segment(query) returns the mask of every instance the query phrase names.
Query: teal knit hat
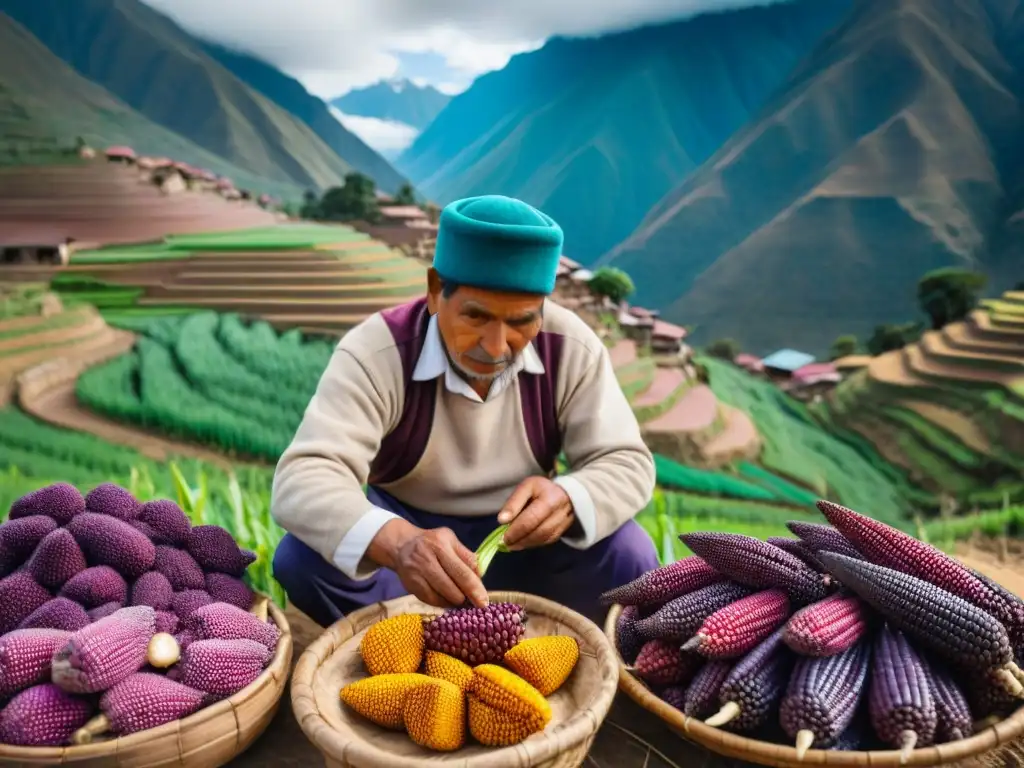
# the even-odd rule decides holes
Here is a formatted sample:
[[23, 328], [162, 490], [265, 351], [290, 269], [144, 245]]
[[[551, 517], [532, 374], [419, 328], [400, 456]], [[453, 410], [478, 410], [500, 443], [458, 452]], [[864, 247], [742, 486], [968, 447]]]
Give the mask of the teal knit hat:
[[488, 195], [463, 199], [450, 203], [441, 212], [433, 266], [442, 277], [457, 283], [478, 288], [549, 295], [554, 290], [556, 273], [562, 252], [563, 232], [556, 222], [544, 213], [517, 199], [496, 195]]

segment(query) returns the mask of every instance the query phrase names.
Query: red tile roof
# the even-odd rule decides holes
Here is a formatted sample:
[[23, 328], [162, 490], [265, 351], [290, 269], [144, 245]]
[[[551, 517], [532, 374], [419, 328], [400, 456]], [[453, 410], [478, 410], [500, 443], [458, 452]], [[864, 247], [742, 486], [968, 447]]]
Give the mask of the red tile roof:
[[105, 150], [105, 153], [108, 158], [116, 157], [127, 158], [136, 158], [136, 153], [132, 148], [127, 146], [111, 146]]
[[688, 335], [688, 331], [685, 328], [657, 319], [653, 323], [653, 336], [661, 338], [666, 338], [680, 341]]

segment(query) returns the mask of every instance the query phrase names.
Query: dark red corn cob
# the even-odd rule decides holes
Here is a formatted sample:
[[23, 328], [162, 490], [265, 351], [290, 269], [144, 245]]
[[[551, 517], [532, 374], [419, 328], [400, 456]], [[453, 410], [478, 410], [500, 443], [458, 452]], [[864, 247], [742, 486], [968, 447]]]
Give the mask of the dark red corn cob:
[[863, 603], [855, 596], [836, 594], [805, 607], [794, 614], [787, 622], [784, 633], [784, 640], [789, 647], [799, 654], [818, 657], [829, 656], [840, 653], [853, 646], [868, 631], [868, 617]]
[[865, 691], [871, 653], [870, 644], [864, 640], [838, 654], [826, 657], [798, 657], [787, 690], [780, 707], [780, 722], [787, 735], [795, 741], [798, 759], [802, 759], [807, 750], [813, 747], [821, 749], [833, 746], [851, 722]]
[[1021, 695], [1024, 689], [1014, 676], [1022, 674], [1014, 663], [1006, 630], [1000, 622], [982, 609], [926, 581], [892, 569], [829, 552], [822, 552], [820, 557], [832, 573], [871, 607], [886, 617], [893, 626], [910, 634], [923, 645], [954, 664], [979, 671], [998, 670], [997, 676], [1012, 694]]
[[1002, 717], [1009, 714], [1019, 706], [1021, 701], [1007, 691], [1001, 680], [997, 678], [993, 672], [982, 674], [975, 672], [970, 672], [959, 677], [959, 682], [969, 704], [970, 711], [976, 720], [992, 716]]
[[645, 641], [636, 630], [636, 625], [638, 618], [639, 610], [637, 606], [627, 605], [623, 609], [616, 623], [616, 642], [617, 648], [622, 658], [627, 664], [631, 664], [635, 661], [638, 654]]
[[935, 735], [935, 743], [943, 743], [963, 739], [973, 735], [973, 719], [966, 696], [949, 673], [937, 664], [932, 663], [926, 658], [921, 658], [922, 663], [936, 709], [937, 721]]
[[645, 605], [664, 602], [722, 580], [723, 576], [714, 569], [700, 557], [691, 556], [662, 567], [649, 571], [631, 582], [603, 593], [600, 599], [604, 605], [618, 604], [625, 605]]
[[770, 544], [779, 548], [785, 551], [801, 560], [814, 570], [823, 573], [825, 569], [822, 563], [806, 545], [801, 540], [785, 537], [768, 537], [765, 541]]
[[683, 710], [685, 699], [685, 688], [681, 686], [671, 686], [664, 689], [658, 694], [659, 698], [671, 706], [681, 711]]
[[911, 751], [917, 747], [930, 745], [934, 740], [937, 724], [937, 714], [935, 704], [921, 660], [904, 633], [886, 625], [879, 632], [874, 645], [874, 654], [868, 700], [870, 718], [875, 732], [884, 743], [901, 751], [901, 762], [905, 762]]
[[680, 650], [678, 644], [662, 640], [650, 640], [642, 646], [632, 670], [648, 684], [656, 687], [686, 685], [703, 662], [702, 657]]
[[683, 645], [683, 650], [696, 652], [710, 659], [736, 658], [751, 650], [784, 624], [790, 613], [789, 599], [783, 590], [773, 589], [755, 593], [732, 603], [712, 614], [704, 621], [693, 638]]
[[727, 726], [731, 731], [750, 731], [765, 725], [778, 710], [780, 700], [784, 693], [794, 659], [793, 654], [781, 640], [782, 631], [777, 630], [735, 665], [721, 687], [719, 695], [720, 711], [705, 720], [706, 725], [718, 727]]
[[707, 718], [719, 710], [719, 701], [721, 688], [734, 666], [732, 661], [719, 660], [707, 662], [696, 674], [686, 689], [683, 710], [685, 715], [702, 719]]
[[829, 551], [855, 558], [862, 558], [861, 554], [851, 541], [844, 536], [838, 529], [830, 525], [801, 521], [790, 521], [786, 523], [788, 529], [812, 552]]
[[746, 535], [714, 532], [681, 534], [680, 539], [711, 566], [732, 580], [759, 589], [775, 588], [784, 589], [796, 605], [804, 605], [823, 598], [827, 595], [827, 577], [815, 571], [798, 558], [766, 542]]
[[733, 602], [751, 594], [752, 589], [730, 581], [721, 581], [672, 600], [648, 617], [638, 621], [635, 630], [646, 639], [660, 638], [672, 640], [686, 640], [692, 637], [709, 616]]
[[819, 501], [817, 506], [833, 525], [871, 562], [929, 581], [942, 589], [986, 610], [1007, 627], [1024, 628], [1024, 601], [1009, 600], [978, 578], [963, 565], [934, 547], [890, 526], [831, 502]]

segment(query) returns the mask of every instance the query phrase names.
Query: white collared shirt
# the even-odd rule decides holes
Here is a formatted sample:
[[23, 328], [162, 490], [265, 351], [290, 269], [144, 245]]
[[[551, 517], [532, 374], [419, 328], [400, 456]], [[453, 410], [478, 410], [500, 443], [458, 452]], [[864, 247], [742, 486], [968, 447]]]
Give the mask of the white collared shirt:
[[[451, 366], [438, 328], [436, 315], [431, 315], [424, 343], [412, 377], [415, 381], [427, 381], [444, 375], [446, 390], [479, 403], [486, 402]], [[354, 579], [371, 541], [383, 525], [398, 516], [388, 510], [375, 506], [367, 512], [351, 527], [334, 552], [333, 563], [347, 576]], [[596, 511], [592, 498], [581, 482], [568, 474], [554, 478], [554, 482], [563, 488], [572, 502], [575, 516], [584, 534], [577, 538], [563, 537], [562, 541], [575, 548], [585, 549], [592, 545], [596, 536]], [[486, 401], [495, 400], [522, 373], [533, 375], [543, 375], [547, 372], [532, 342], [524, 348], [512, 365], [510, 375], [499, 376], [492, 382]]]

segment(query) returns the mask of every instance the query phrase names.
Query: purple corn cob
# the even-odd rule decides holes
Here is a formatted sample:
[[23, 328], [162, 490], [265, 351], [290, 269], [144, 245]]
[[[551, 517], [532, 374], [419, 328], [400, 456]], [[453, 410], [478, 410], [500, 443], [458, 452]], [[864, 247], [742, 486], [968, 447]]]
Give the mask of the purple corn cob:
[[33, 515], [10, 520], [0, 525], [0, 577], [7, 575], [23, 564], [32, 554], [40, 541], [57, 528], [57, 524], [52, 518], [42, 515]]
[[655, 687], [686, 685], [704, 661], [698, 655], [680, 650], [678, 644], [663, 640], [650, 640], [642, 646], [632, 670], [648, 684]]
[[154, 570], [163, 574], [168, 580], [174, 591], [193, 590], [205, 590], [205, 582], [202, 568], [188, 552], [168, 546], [161, 545], [155, 548]]
[[838, 751], [860, 751], [871, 750], [874, 746], [866, 716], [863, 713], [863, 709], [859, 709], [850, 723], [830, 749]]
[[973, 718], [965, 695], [949, 673], [937, 665], [930, 663], [927, 659], [921, 658], [922, 663], [936, 709], [936, 720], [935, 743], [943, 743], [967, 738], [973, 734]]
[[80, 605], [66, 598], [58, 597], [45, 603], [33, 612], [19, 625], [19, 629], [43, 629], [62, 630], [68, 632], [74, 632], [90, 623], [91, 619]]
[[173, 635], [178, 643], [182, 651], [188, 647], [196, 639], [194, 634], [188, 630], [182, 630]]
[[628, 605], [623, 608], [616, 622], [616, 645], [621, 657], [626, 664], [633, 664], [645, 641], [639, 634], [636, 629], [639, 611], [638, 606]]
[[702, 719], [709, 717], [718, 711], [721, 688], [734, 666], [731, 661], [719, 660], [707, 662], [696, 674], [686, 690], [683, 710], [686, 716]]
[[85, 508], [91, 512], [108, 515], [127, 522], [133, 520], [138, 516], [140, 504], [136, 498], [127, 490], [113, 483], [106, 482], [97, 486], [85, 496]]
[[829, 552], [819, 554], [831, 573], [876, 611], [885, 616], [894, 627], [910, 634], [918, 641], [952, 663], [980, 671], [1000, 669], [1000, 677], [1011, 691], [1020, 693], [1021, 687], [1013, 675], [1020, 672], [1012, 662], [1012, 653], [1006, 631], [1000, 622], [980, 608], [926, 581], [892, 569]]
[[210, 699], [208, 695], [161, 675], [147, 672], [137, 672], [110, 688], [101, 698], [100, 707], [109, 722], [110, 730], [115, 734], [124, 735], [150, 729], [188, 716], [207, 704]]
[[158, 611], [164, 611], [170, 607], [174, 592], [172, 587], [166, 576], [158, 571], [148, 571], [141, 576], [132, 584], [129, 605], [147, 605]]
[[178, 504], [170, 500], [162, 499], [147, 502], [141, 506], [137, 521], [147, 526], [152, 532], [151, 538], [156, 545], [164, 544], [181, 547], [185, 546], [191, 525], [189, 520]]
[[91, 621], [97, 621], [110, 615], [121, 609], [123, 607], [120, 603], [114, 602], [109, 602], [92, 609], [87, 612]]
[[659, 638], [670, 640], [687, 640], [695, 634], [706, 619], [717, 611], [734, 602], [752, 594], [752, 589], [730, 581], [720, 581], [672, 600], [648, 617], [636, 622], [636, 631], [643, 637], [648, 639]]
[[755, 593], [727, 605], [706, 618], [694, 636], [682, 646], [684, 650], [695, 651], [708, 658], [714, 659], [735, 658], [747, 653], [771, 635], [784, 624], [790, 613], [788, 597], [782, 590], [774, 589]]
[[176, 614], [170, 611], [155, 611], [155, 633], [164, 633], [173, 635], [177, 631], [180, 624], [180, 620]]
[[54, 520], [57, 525], [66, 525], [75, 516], [85, 510], [85, 501], [76, 487], [62, 482], [41, 488], [24, 496], [12, 504], [8, 517], [10, 520], [21, 519], [31, 516], [44, 515]]
[[659, 698], [671, 706], [681, 711], [683, 710], [685, 703], [685, 695], [686, 689], [681, 686], [670, 686], [659, 692]]
[[110, 566], [103, 565], [89, 568], [73, 577], [65, 583], [59, 594], [76, 602], [88, 609], [95, 608], [110, 603], [116, 603], [122, 607], [127, 599], [128, 588], [124, 578]]
[[681, 534], [680, 539], [715, 569], [734, 581], [759, 589], [775, 588], [784, 589], [796, 605], [804, 605], [824, 598], [827, 594], [827, 581], [828, 577], [816, 572], [799, 559], [776, 547], [753, 537], [737, 534], [710, 532]]
[[44, 588], [38, 584], [24, 571], [18, 571], [0, 580], [0, 635], [15, 629], [31, 614], [51, 599], [51, 594]]
[[111, 566], [125, 577], [131, 579], [140, 575], [152, 567], [155, 556], [155, 547], [147, 537], [125, 521], [106, 515], [86, 511], [76, 516], [67, 526], [91, 564]]
[[937, 724], [937, 714], [928, 679], [919, 656], [903, 633], [886, 625], [880, 630], [875, 642], [868, 702], [870, 719], [876, 734], [889, 746], [899, 749], [905, 760], [915, 747], [930, 745], [934, 740]]
[[802, 609], [793, 615], [786, 624], [784, 640], [791, 649], [800, 654], [811, 656], [830, 656], [842, 652], [854, 645], [868, 630], [868, 617], [859, 597], [835, 594]]
[[147, 606], [137, 606], [122, 609], [70, 635], [66, 643], [53, 657], [52, 678], [54, 683], [71, 693], [92, 693], [106, 690], [141, 669], [146, 662], [149, 643], [154, 633], [155, 619], [153, 609]]
[[862, 558], [861, 554], [857, 549], [837, 528], [827, 524], [799, 521], [790, 521], [785, 524], [793, 534], [797, 536], [806, 547], [814, 553], [821, 551], [829, 551], [855, 558]]
[[15, 696], [0, 712], [0, 743], [31, 747], [64, 745], [75, 731], [87, 722], [95, 705], [87, 699], [70, 695], [51, 683], [44, 683], [25, 690]]
[[241, 579], [222, 573], [212, 572], [205, 575], [205, 586], [206, 590], [214, 602], [225, 602], [248, 611], [253, 605], [254, 593]]
[[209, 594], [204, 590], [198, 590], [190, 589], [175, 593], [172, 599], [171, 608], [182, 622], [197, 609], [213, 602]]
[[219, 526], [204, 525], [193, 527], [189, 530], [186, 544], [188, 551], [204, 570], [225, 573], [237, 577], [242, 577], [246, 570], [256, 559], [256, 555], [246, 550], [241, 550], [229, 532]]
[[819, 749], [832, 747], [851, 722], [866, 690], [871, 652], [870, 644], [864, 640], [835, 655], [824, 657], [798, 657], [787, 690], [780, 707], [780, 722], [787, 735], [796, 741], [797, 759], [802, 759], [807, 750], [813, 747]]
[[71, 578], [87, 568], [85, 557], [73, 536], [66, 529], [56, 529], [43, 538], [26, 565], [26, 570], [37, 583], [51, 590], [57, 590]]
[[251, 683], [261, 674], [270, 656], [270, 651], [262, 644], [251, 640], [239, 639], [225, 640], [219, 639], [195, 640], [183, 652], [179, 666], [180, 682], [192, 688], [219, 696], [230, 696]]
[[781, 628], [770, 636], [737, 663], [721, 686], [719, 697], [721, 708], [716, 714], [705, 720], [705, 724], [716, 727], [728, 726], [730, 730], [745, 732], [756, 729], [767, 723], [777, 713], [780, 701], [784, 693], [794, 659], [793, 653], [782, 641]]
[[[988, 587], [1003, 601], [1009, 605], [1014, 606], [1013, 610], [1024, 615], [1024, 599], [1011, 592], [1002, 585], [977, 570], [968, 568], [969, 572]], [[1006, 626], [1014, 651], [1015, 658], [1024, 657], [1024, 625], [1011, 623]]]
[[662, 603], [722, 580], [723, 576], [706, 563], [702, 558], [691, 556], [662, 567], [649, 571], [631, 582], [601, 594], [601, 604], [608, 605], [616, 603], [623, 605], [648, 605], [656, 603]]
[[765, 542], [779, 548], [798, 558], [814, 570], [821, 573], [825, 573], [825, 568], [821, 562], [807, 546], [801, 540], [784, 537], [768, 537]]
[[52, 656], [66, 641], [70, 633], [52, 629], [21, 629], [8, 633], [0, 638], [0, 700], [29, 687], [49, 680]]
[[183, 626], [193, 632], [198, 639], [223, 639], [227, 640], [240, 639], [252, 640], [260, 643], [270, 650], [274, 650], [281, 633], [275, 625], [263, 621], [247, 611], [226, 603], [210, 603], [195, 610], [182, 622]]
[[1020, 705], [1020, 700], [1007, 691], [1001, 680], [996, 677], [994, 673], [980, 674], [973, 672], [960, 676], [961, 689], [964, 693], [968, 702], [971, 713], [977, 719], [993, 716], [1001, 717], [1007, 715]]
[[1007, 599], [1004, 592], [996, 591], [961, 564], [936, 548], [883, 523], [827, 501], [820, 501], [816, 504], [830, 522], [871, 562], [925, 580], [944, 590], [985, 610], [1009, 628], [1014, 628], [1024, 632], [1024, 602], [1018, 599]]

